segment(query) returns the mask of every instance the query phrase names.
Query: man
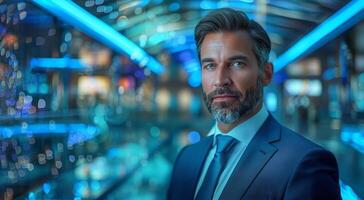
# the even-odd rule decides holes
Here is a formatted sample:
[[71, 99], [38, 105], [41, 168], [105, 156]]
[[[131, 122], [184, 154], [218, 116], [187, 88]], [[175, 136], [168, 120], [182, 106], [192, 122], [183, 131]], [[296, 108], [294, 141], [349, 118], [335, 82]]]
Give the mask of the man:
[[208, 109], [216, 120], [216, 125], [212, 129], [209, 136], [196, 143], [183, 148], [176, 159], [167, 196], [171, 200], [182, 200], [195, 199], [200, 200], [217, 199], [226, 200], [245, 199], [249, 200], [272, 199], [299, 199], [308, 200], [312, 199], [323, 200], [341, 199], [338, 181], [338, 172], [337, 163], [333, 155], [321, 147], [279, 124], [267, 111], [263, 104], [263, 87], [270, 83], [273, 73], [273, 67], [268, 58], [271, 47], [270, 40], [267, 34], [259, 24], [249, 19], [244, 13], [230, 9], [224, 8], [212, 12], [200, 21], [195, 30], [195, 38], [202, 69], [202, 83], [204, 100]]

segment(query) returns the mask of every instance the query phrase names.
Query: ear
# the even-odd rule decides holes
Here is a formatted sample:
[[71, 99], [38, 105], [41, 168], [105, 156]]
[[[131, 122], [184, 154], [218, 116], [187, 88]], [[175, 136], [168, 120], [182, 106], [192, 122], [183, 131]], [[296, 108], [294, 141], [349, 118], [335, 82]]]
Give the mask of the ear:
[[266, 86], [270, 83], [273, 77], [273, 64], [269, 62], [265, 64], [263, 68], [262, 81], [263, 85]]

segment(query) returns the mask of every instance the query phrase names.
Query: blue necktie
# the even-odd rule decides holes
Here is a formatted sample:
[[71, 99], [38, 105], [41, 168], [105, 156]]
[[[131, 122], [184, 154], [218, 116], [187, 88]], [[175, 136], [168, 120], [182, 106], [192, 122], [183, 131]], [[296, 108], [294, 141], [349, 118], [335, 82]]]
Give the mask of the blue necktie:
[[203, 182], [200, 188], [196, 197], [196, 200], [211, 200], [215, 191], [220, 175], [224, 168], [229, 154], [229, 149], [230, 151], [237, 141], [237, 140], [230, 136], [222, 135], [217, 135], [216, 138], [216, 143], [217, 147], [216, 152], [212, 161], [209, 167]]

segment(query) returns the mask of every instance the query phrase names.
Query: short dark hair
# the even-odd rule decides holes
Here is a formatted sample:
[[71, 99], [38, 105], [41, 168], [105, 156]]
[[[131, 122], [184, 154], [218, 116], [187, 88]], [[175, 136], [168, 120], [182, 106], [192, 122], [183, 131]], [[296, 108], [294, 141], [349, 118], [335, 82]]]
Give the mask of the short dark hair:
[[215, 10], [211, 12], [206, 16], [202, 18], [195, 28], [195, 40], [197, 47], [199, 59], [200, 57], [200, 51], [201, 45], [205, 37], [209, 33], [213, 33], [225, 31], [247, 31], [253, 41], [253, 51], [256, 57], [259, 66], [262, 70], [263, 65], [267, 63], [269, 59], [269, 55], [271, 48], [271, 42], [269, 37], [265, 30], [258, 23], [253, 20], [249, 19], [247, 15], [244, 12], [235, 10], [230, 8], [220, 8], [222, 9]]

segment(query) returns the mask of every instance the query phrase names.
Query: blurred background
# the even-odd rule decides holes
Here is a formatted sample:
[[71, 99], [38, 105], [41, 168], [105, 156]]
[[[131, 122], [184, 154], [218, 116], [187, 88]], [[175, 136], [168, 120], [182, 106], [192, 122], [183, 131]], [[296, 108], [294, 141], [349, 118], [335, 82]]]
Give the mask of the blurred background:
[[214, 123], [201, 100], [201, 74], [194, 43], [193, 30], [198, 21], [212, 9], [228, 7], [244, 11], [266, 29], [272, 41], [273, 49], [269, 59], [274, 63], [275, 73], [273, 83], [265, 89], [265, 106], [282, 123], [332, 151], [338, 159], [342, 197], [347, 200], [364, 198], [364, 0], [221, 0], [217, 1], [173, 0], [0, 0], [0, 199], [115, 199], [158, 200], [164, 199], [173, 163], [181, 147], [198, 141], [207, 134]]

